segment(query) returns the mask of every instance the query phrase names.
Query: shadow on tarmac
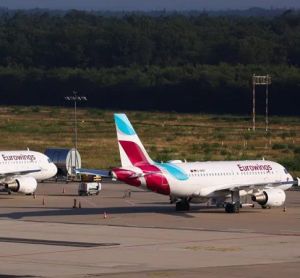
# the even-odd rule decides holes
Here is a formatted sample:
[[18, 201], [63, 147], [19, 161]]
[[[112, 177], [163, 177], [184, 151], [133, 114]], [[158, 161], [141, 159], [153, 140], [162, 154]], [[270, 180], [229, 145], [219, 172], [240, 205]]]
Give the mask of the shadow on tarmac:
[[[72, 208], [44, 207], [40, 210], [30, 211], [23, 211], [4, 213], [0, 214], [0, 218], [4, 218], [19, 219], [30, 217], [41, 217], [58, 216], [60, 217], [65, 216], [88, 215], [102, 215], [106, 213], [110, 215], [119, 214], [131, 214], [154, 213], [165, 214], [174, 216], [178, 216], [188, 218], [192, 218], [197, 217], [193, 214], [222, 214], [231, 215], [224, 212], [223, 208], [209, 207], [192, 207], [190, 211], [186, 212], [177, 212], [174, 207], [170, 205], [164, 206], [156, 206], [150, 205], [148, 206], [140, 206], [130, 207], [126, 206], [118, 207], [112, 207], [90, 208]], [[248, 210], [241, 210], [240, 213], [258, 213], [258, 210]], [[39, 208], [33, 207], [23, 207], [26, 209], [37, 209]], [[23, 209], [23, 208], [17, 207], [17, 209]], [[4, 208], [12, 208], [10, 207], [1, 207]]]

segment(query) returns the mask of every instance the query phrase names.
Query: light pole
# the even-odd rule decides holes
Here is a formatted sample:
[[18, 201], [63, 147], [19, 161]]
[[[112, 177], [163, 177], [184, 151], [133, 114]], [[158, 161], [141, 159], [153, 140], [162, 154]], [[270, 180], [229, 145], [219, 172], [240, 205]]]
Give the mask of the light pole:
[[256, 116], [255, 109], [255, 97], [256, 93], [255, 89], [257, 85], [262, 85], [266, 86], [266, 98], [265, 105], [266, 103], [265, 116], [266, 132], [268, 132], [269, 128], [269, 85], [271, 85], [272, 81], [271, 77], [269, 74], [262, 76], [258, 76], [254, 74], [252, 77], [252, 82], [253, 90], [252, 94], [253, 110], [252, 115], [253, 127], [253, 131], [255, 131], [255, 120]]
[[270, 131], [269, 130], [269, 85], [271, 85], [271, 76], [269, 75], [267, 75], [266, 90], [266, 117], [265, 116], [266, 124], [266, 132]]
[[75, 170], [77, 167], [77, 153], [78, 143], [77, 126], [77, 102], [83, 101], [87, 101], [87, 98], [84, 96], [78, 96], [78, 93], [75, 91], [73, 91], [73, 96], [65, 96], [65, 100], [70, 101], [74, 101], [74, 137], [75, 155]]

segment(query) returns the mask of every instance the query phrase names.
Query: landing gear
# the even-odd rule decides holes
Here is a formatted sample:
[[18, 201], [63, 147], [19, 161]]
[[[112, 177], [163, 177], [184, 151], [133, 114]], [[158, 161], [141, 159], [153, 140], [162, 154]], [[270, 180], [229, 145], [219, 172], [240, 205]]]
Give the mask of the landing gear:
[[170, 196], [170, 204], [176, 203], [178, 200], [179, 199], [173, 196]]
[[188, 199], [186, 198], [182, 199], [180, 201], [176, 202], [176, 211], [189, 211], [190, 209], [190, 204]]
[[240, 200], [240, 195], [238, 190], [234, 191], [231, 191], [231, 196], [232, 202], [230, 203], [226, 203], [225, 208], [225, 212], [230, 213], [239, 213], [241, 205]]
[[234, 203], [227, 203], [225, 206], [225, 212], [230, 213], [239, 213], [240, 207], [240, 203], [238, 202]]

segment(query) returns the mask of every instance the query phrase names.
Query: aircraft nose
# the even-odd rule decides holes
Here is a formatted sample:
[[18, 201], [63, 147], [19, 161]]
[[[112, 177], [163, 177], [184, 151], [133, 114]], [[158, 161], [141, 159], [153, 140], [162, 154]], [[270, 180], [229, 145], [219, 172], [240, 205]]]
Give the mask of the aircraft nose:
[[56, 175], [58, 170], [56, 165], [53, 163], [52, 164], [51, 171], [52, 177]]

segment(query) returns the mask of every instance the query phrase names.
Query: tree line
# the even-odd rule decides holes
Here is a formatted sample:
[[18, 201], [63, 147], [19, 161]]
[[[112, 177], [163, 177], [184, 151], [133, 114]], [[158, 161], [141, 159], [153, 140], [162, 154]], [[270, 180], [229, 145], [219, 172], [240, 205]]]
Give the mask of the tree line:
[[[103, 108], [120, 109], [167, 110], [187, 112], [236, 113], [248, 113], [251, 109], [251, 75], [269, 73], [273, 77], [271, 105], [274, 114], [299, 114], [297, 103], [300, 99], [299, 91], [300, 83], [300, 13], [291, 11], [272, 17], [208, 16], [204, 14], [192, 16], [175, 14], [155, 16], [130, 14], [116, 17], [76, 11], [56, 15], [48, 12], [1, 14], [0, 19], [0, 92], [3, 104], [32, 104], [59, 105], [63, 103], [63, 96], [73, 90], [77, 90], [90, 97], [89, 105]], [[263, 91], [257, 99], [263, 106]]]

